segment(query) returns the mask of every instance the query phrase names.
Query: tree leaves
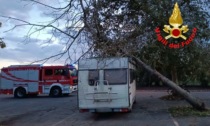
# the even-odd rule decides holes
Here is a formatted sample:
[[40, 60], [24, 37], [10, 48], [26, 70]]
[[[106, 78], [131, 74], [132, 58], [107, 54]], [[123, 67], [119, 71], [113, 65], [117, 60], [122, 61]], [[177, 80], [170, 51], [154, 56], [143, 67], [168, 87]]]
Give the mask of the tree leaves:
[[[161, 72], [166, 73], [170, 73], [175, 67], [179, 81], [185, 81], [188, 77], [192, 79], [199, 76], [201, 71], [205, 71], [206, 66], [205, 62], [208, 62], [210, 55], [204, 55], [205, 51], [203, 51], [210, 47], [203, 46], [210, 40], [210, 36], [208, 34], [210, 31], [209, 25], [208, 14], [202, 7], [203, 4], [202, 1], [178, 1], [182, 15], [183, 21], [184, 21], [183, 25], [188, 25], [190, 30], [184, 35], [188, 37], [191, 35], [191, 32], [194, 27], [198, 29], [198, 31], [194, 40], [191, 44], [183, 48], [177, 49], [171, 49], [162, 45], [157, 40], [154, 30], [158, 26], [162, 28], [165, 25], [169, 25], [169, 18], [172, 14], [174, 3], [177, 1], [159, 0], [145, 0], [115, 1], [116, 0], [108, 1], [103, 0], [95, 4], [101, 8], [97, 7], [98, 17], [88, 17], [91, 23], [92, 29], [99, 28], [100, 34], [99, 36], [103, 38], [103, 42], [108, 43], [109, 47], [115, 47], [113, 48], [109, 48], [109, 52], [106, 52], [105, 47], [101, 48], [96, 47], [101, 51], [103, 55], [110, 52], [116, 52], [111, 54], [113, 57], [114, 55], [122, 52], [122, 50], [126, 51], [128, 55], [131, 54], [136, 54], [148, 64], [150, 64], [153, 68], [161, 70]], [[168, 39], [169, 43], [174, 42], [174, 39]], [[182, 39], [176, 39], [177, 43], [182, 42]], [[94, 41], [95, 44], [98, 45], [100, 41]], [[164, 36], [168, 34], [162, 32], [160, 33]], [[94, 40], [98, 40], [96, 35]], [[199, 70], [195, 68], [199, 66]], [[92, 35], [94, 36], [94, 32]]]
[[0, 41], [0, 46], [1, 48], [5, 48], [6, 46], [6, 45], [0, 38], [1, 43]]
[[[3, 42], [3, 38], [0, 38], [0, 46], [1, 48], [5, 48], [6, 46], [7, 45]], [[1, 28], [2, 24], [0, 21], [0, 26]]]

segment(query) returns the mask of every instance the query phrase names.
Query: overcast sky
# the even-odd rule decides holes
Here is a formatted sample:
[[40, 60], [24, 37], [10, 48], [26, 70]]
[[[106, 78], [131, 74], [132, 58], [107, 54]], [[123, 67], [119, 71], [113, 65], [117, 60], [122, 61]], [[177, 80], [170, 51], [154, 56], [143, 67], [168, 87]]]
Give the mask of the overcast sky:
[[[50, 44], [44, 44], [44, 40], [50, 38], [50, 32], [48, 31], [44, 31], [38, 35], [38, 38], [35, 33], [35, 35], [31, 36], [31, 39], [29, 40], [24, 37], [27, 33], [28, 29], [24, 27], [20, 27], [11, 31], [7, 32], [4, 32], [11, 28], [16, 24], [21, 23], [16, 21], [10, 20], [3, 18], [0, 17], [0, 22], [2, 22], [2, 26], [0, 29], [0, 37], [3, 37], [7, 47], [3, 49], [0, 49], [0, 69], [7, 66], [12, 65], [23, 64], [27, 64], [34, 61], [48, 57], [57, 53], [61, 51], [64, 47], [64, 45], [58, 44], [58, 40], [54, 39]], [[39, 22], [49, 21], [52, 18], [43, 15], [48, 11], [45, 7], [36, 5], [37, 4], [33, 4], [19, 0], [0, 0], [0, 15], [12, 17], [36, 23]], [[53, 59], [46, 63], [47, 64], [64, 64], [65, 62], [66, 57], [65, 57], [58, 60]], [[49, 5], [57, 5], [58, 7], [58, 3], [52, 2], [52, 0], [41, 0], [39, 1], [43, 1]], [[58, 1], [60, 0], [55, 0]], [[61, 7], [60, 3], [59, 4]]]

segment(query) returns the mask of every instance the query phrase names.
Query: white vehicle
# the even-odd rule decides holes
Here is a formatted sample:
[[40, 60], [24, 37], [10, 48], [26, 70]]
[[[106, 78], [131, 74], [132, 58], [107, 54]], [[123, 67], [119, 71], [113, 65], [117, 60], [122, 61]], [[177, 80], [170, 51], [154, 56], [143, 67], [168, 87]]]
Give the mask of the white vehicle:
[[136, 88], [135, 71], [136, 69], [135, 64], [130, 58], [124, 57], [126, 58], [106, 58], [100, 59], [102, 58], [81, 59], [79, 62], [78, 81], [78, 103], [80, 112], [128, 112], [132, 110], [133, 103], [135, 102]]
[[12, 65], [8, 67], [4, 67], [1, 71], [0, 77], [1, 79], [0, 90], [0, 94], [12, 94], [15, 96], [13, 97], [21, 98], [26, 96], [29, 95], [48, 94], [55, 97], [60, 96], [63, 94], [68, 95], [66, 94], [70, 94], [73, 90], [73, 79], [70, 74], [69, 67], [67, 66], [51, 66], [31, 65]]

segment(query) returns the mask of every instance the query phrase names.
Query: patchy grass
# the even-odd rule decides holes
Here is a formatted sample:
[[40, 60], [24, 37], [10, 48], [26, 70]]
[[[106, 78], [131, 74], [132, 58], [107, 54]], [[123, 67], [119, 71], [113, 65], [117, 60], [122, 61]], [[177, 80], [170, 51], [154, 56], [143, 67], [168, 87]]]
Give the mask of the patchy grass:
[[160, 97], [160, 99], [165, 100], [183, 100], [184, 98], [180, 96], [176, 95], [167, 95]]
[[182, 106], [178, 106], [180, 107], [175, 107], [169, 108], [169, 112], [171, 113], [173, 117], [177, 117], [190, 116], [194, 116], [203, 117], [210, 116], [210, 110], [200, 111], [188, 106], [184, 106], [184, 107]]

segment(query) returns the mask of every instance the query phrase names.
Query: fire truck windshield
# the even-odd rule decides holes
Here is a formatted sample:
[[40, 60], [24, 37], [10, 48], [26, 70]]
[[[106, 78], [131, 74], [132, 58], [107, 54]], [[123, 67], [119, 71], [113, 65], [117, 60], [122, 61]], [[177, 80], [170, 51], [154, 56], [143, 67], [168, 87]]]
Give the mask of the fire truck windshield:
[[68, 69], [55, 69], [55, 75], [59, 75], [68, 76]]
[[77, 76], [77, 71], [74, 67], [74, 69], [69, 69], [70, 73], [70, 75], [74, 77], [75, 76]]

